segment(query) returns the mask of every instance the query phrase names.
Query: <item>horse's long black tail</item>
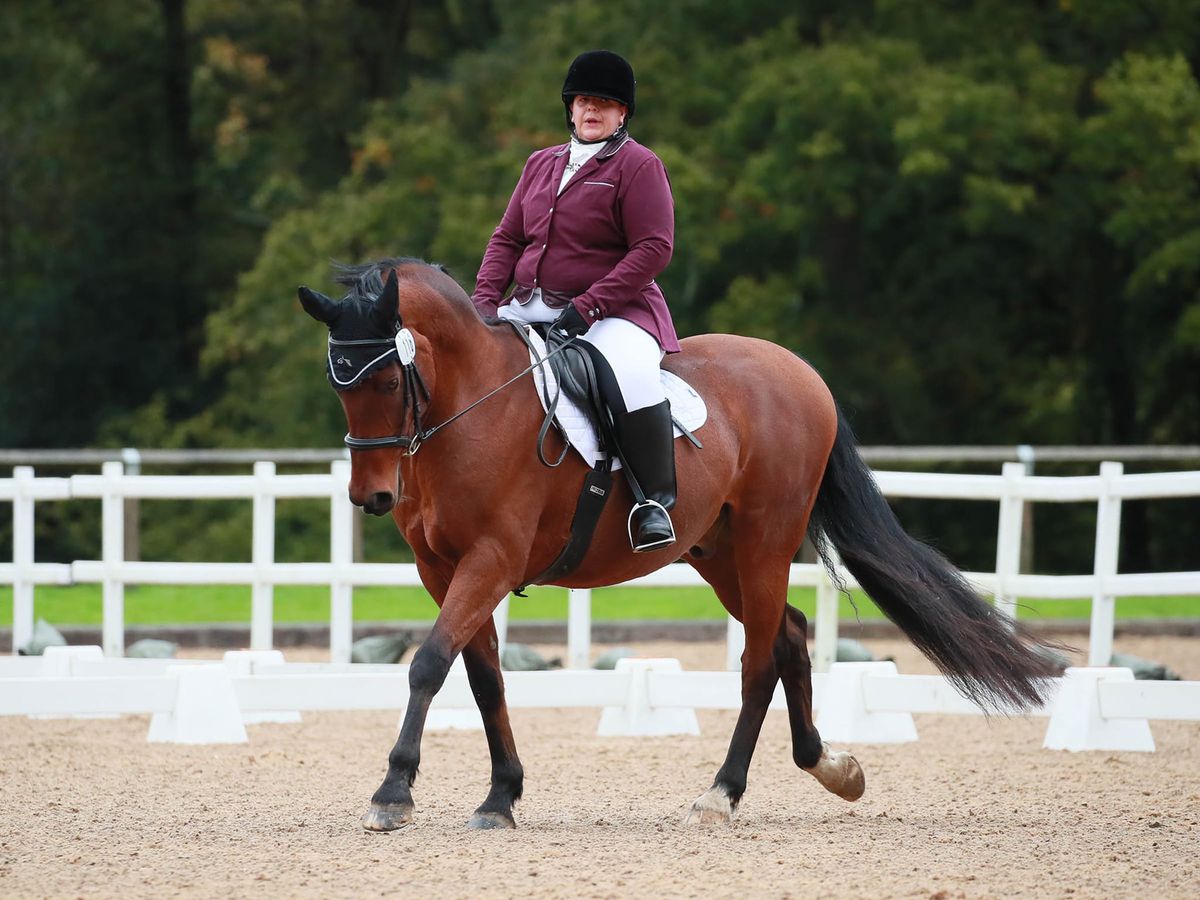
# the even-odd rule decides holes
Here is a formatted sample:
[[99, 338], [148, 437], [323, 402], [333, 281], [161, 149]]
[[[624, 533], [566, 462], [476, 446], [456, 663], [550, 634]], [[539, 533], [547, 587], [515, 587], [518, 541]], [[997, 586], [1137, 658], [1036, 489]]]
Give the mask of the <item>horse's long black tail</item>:
[[839, 409], [837, 435], [809, 523], [808, 532], [828, 568], [833, 547], [843, 563], [880, 608], [905, 634], [962, 692], [981, 707], [1007, 709], [1041, 705], [1045, 679], [1059, 673], [1054, 661], [1034, 649], [1040, 642], [1012, 627], [1012, 623], [977, 594], [953, 565], [938, 552], [905, 533], [860, 456], [852, 430]]

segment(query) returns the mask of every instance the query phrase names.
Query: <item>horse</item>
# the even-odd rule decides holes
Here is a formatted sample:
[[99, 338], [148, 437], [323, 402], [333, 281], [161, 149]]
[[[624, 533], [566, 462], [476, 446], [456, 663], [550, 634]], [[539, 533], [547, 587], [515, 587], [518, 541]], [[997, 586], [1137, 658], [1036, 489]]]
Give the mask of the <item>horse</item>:
[[[1032, 638], [977, 594], [950, 561], [903, 530], [858, 453], [854, 435], [823, 380], [808, 363], [782, 346], [749, 337], [711, 333], [687, 338], [663, 363], [704, 397], [710, 417], [697, 433], [703, 448], [675, 441], [679, 494], [673, 512], [676, 544], [647, 554], [630, 551], [625, 520], [633, 499], [622, 483], [600, 518], [590, 548], [576, 569], [553, 583], [574, 589], [623, 583], [681, 559], [696, 569], [746, 633], [741, 669], [741, 706], [725, 758], [710, 787], [691, 804], [686, 822], [730, 822], [746, 789], [747, 772], [776, 683], [782, 682], [787, 703], [794, 763], [829, 791], [851, 802], [865, 793], [864, 771], [852, 753], [830, 749], [814, 727], [806, 616], [786, 602], [790, 565], [808, 534], [831, 572], [839, 560], [888, 617], [968, 697], [985, 709], [1017, 710], [1041, 704], [1054, 667]], [[440, 267], [409, 257], [343, 267], [336, 279], [349, 289], [340, 302], [302, 285], [297, 291], [304, 311], [330, 328], [329, 375], [346, 416], [351, 459], [350, 500], [370, 515], [391, 515], [412, 550], [421, 580], [440, 610], [409, 668], [410, 697], [385, 775], [361, 821], [368, 831], [390, 831], [410, 824], [426, 713], [460, 652], [483, 720], [491, 761], [490, 791], [468, 821], [470, 829], [515, 828], [514, 804], [522, 795], [524, 778], [506, 707], [493, 612], [505, 595], [544, 572], [567, 540], [577, 495], [589, 467], [577, 455], [553, 470], [537, 464], [534, 443], [543, 415], [529, 371], [529, 347], [507, 322], [481, 316], [462, 287]]]

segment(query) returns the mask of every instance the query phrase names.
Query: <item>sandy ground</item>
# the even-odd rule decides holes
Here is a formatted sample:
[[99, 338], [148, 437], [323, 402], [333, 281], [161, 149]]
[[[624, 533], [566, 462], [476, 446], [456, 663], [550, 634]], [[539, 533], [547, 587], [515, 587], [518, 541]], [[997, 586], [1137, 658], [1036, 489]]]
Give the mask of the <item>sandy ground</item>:
[[[792, 765], [785, 713], [770, 713], [752, 766], [749, 789], [733, 826], [686, 827], [680, 822], [692, 799], [706, 789], [723, 757], [734, 713], [700, 713], [701, 737], [603, 739], [595, 736], [597, 711], [516, 710], [511, 717], [528, 779], [515, 833], [468, 833], [463, 824], [487, 791], [485, 739], [475, 732], [436, 732], [426, 735], [415, 825], [387, 836], [364, 833], [357, 820], [382, 776], [396, 725], [396, 713], [307, 713], [302, 724], [251, 726], [249, 745], [194, 747], [146, 744], [147, 718], [54, 720], [0, 719], [0, 897], [300, 896], [773, 897], [1196, 897], [1200, 891], [1200, 723], [1153, 723], [1157, 753], [1066, 753], [1041, 750], [1045, 720], [918, 715], [916, 744], [852, 747], [867, 774], [867, 794], [856, 804], [841, 802]], [[1165, 662], [1190, 679], [1200, 679], [1200, 639], [1153, 638], [1120, 640], [1118, 650]], [[714, 644], [654, 644], [637, 647], [643, 654], [677, 656], [687, 668], [720, 668], [724, 647]], [[895, 655], [902, 672], [931, 671], [906, 643], [874, 640], [872, 650]], [[288, 658], [321, 658], [320, 651], [292, 651]]]

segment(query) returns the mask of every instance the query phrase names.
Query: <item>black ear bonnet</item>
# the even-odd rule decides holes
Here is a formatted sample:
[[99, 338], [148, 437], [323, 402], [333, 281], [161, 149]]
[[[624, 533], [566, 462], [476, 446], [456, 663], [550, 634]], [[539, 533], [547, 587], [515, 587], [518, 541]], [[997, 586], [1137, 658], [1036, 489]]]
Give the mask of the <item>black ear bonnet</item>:
[[354, 282], [349, 293], [339, 303], [305, 287], [299, 289], [300, 302], [311, 316], [326, 323], [329, 329], [329, 345], [327, 361], [327, 377], [335, 390], [342, 391], [350, 389], [372, 374], [394, 361], [411, 362], [415, 351], [410, 333], [403, 329], [398, 310], [396, 281], [393, 273], [386, 285], [374, 285], [366, 278]]

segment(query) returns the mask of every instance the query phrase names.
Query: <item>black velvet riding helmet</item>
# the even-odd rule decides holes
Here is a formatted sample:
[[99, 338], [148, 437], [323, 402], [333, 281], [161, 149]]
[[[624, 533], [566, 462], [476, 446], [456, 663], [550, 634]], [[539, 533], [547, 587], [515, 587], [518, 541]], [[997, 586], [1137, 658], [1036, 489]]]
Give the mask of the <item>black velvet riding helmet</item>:
[[584, 95], [614, 100], [627, 106], [625, 125], [634, 116], [635, 106], [636, 83], [632, 66], [622, 56], [607, 50], [594, 50], [582, 53], [571, 63], [563, 85], [562, 97], [566, 110], [567, 125], [571, 126], [571, 105], [575, 96]]

